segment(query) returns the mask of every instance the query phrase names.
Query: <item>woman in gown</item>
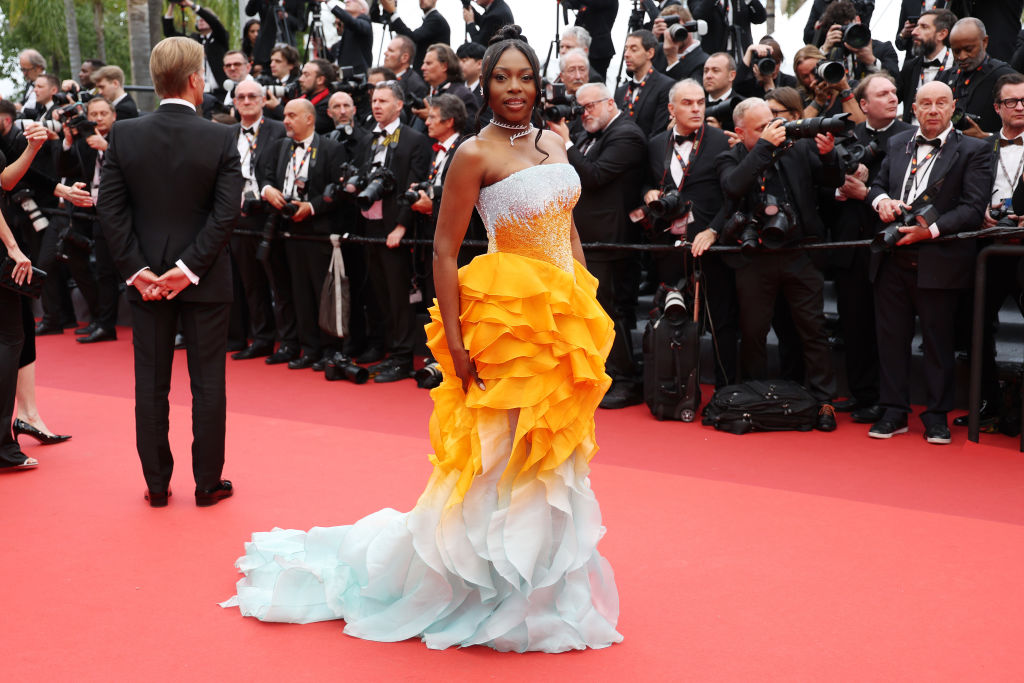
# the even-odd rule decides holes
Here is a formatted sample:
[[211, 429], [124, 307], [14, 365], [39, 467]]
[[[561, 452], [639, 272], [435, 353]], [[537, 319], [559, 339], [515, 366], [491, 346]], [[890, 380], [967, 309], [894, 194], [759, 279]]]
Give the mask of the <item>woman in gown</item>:
[[[227, 606], [239, 605], [242, 614], [268, 621], [305, 622], [344, 618], [346, 634], [378, 641], [396, 641], [419, 636], [431, 649], [482, 644], [504, 651], [560, 651], [605, 647], [622, 639], [616, 630], [618, 599], [612, 568], [595, 549], [604, 532], [599, 507], [589, 484], [589, 462], [595, 453], [594, 412], [610, 381], [603, 367], [614, 334], [611, 321], [595, 300], [597, 281], [587, 272], [571, 212], [580, 194], [579, 180], [557, 135], [539, 129], [537, 57], [514, 27], [505, 27], [484, 55], [482, 79], [484, 95], [494, 115], [492, 123], [459, 147], [448, 172], [434, 243], [437, 304], [431, 308], [427, 343], [443, 370], [443, 383], [430, 393], [435, 405], [430, 424], [434, 471], [416, 506], [408, 514], [385, 508], [349, 526], [255, 533], [236, 565], [245, 575]], [[456, 258], [475, 203], [488, 230], [488, 252], [457, 271]]]

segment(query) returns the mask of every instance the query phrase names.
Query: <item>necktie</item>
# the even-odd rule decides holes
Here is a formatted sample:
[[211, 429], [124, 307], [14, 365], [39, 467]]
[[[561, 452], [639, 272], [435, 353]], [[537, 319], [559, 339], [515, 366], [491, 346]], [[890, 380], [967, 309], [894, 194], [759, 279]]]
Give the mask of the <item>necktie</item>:
[[683, 135], [676, 134], [674, 137], [676, 145], [681, 145], [688, 141], [692, 143], [695, 139], [695, 134]]
[[928, 139], [921, 135], [918, 135], [916, 139], [917, 144], [922, 145], [929, 145], [935, 147], [941, 146], [941, 140], [937, 138], [935, 139]]
[[1002, 147], [1016, 145], [1024, 145], [1024, 140], [1020, 137], [1008, 140], [1001, 138], [999, 140], [999, 146]]
[[445, 149], [443, 145], [439, 143], [433, 143], [432, 148], [435, 153], [445, 151]]

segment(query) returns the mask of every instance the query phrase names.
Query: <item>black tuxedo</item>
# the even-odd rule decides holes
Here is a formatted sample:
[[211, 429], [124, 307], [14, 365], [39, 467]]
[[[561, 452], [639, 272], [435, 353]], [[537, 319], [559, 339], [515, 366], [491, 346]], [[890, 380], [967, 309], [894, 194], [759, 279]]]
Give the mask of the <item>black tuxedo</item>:
[[969, 16], [976, 17], [984, 23], [989, 39], [987, 50], [992, 55], [1001, 60], [1009, 60], [1013, 54], [1016, 37], [1021, 29], [1021, 17], [1024, 10], [1024, 0], [950, 0], [950, 8], [958, 18]]
[[898, 100], [903, 104], [903, 112], [901, 117], [904, 122], [910, 123], [913, 116], [912, 105], [915, 100], [917, 91], [920, 86], [924, 57], [913, 57], [908, 53], [902, 68], [896, 78]]
[[1024, 29], [1018, 33], [1013, 54], [1008, 64], [1015, 70], [1019, 72], [1024, 72]]
[[690, 0], [689, 7], [694, 19], [704, 19], [708, 25], [708, 33], [701, 38], [702, 47], [709, 55], [721, 51], [730, 51], [727, 46], [730, 35], [732, 39], [731, 54], [738, 59], [742, 57], [747, 47], [752, 43], [751, 24], [763, 24], [768, 17], [765, 8], [760, 0], [753, 0], [749, 3], [744, 0], [730, 0], [733, 7], [733, 16], [731, 24], [728, 20], [723, 3], [719, 0]]
[[117, 120], [121, 121], [136, 118], [140, 115], [136, 103], [129, 93], [126, 93], [124, 97], [114, 106]]
[[449, 24], [439, 10], [433, 9], [424, 14], [422, 25], [415, 29], [410, 29], [401, 18], [391, 18], [390, 23], [391, 30], [396, 34], [408, 36], [415, 44], [416, 50], [412, 68], [419, 71], [428, 47], [434, 44], [450, 44], [451, 33]]
[[232, 286], [230, 265], [225, 248], [238, 215], [242, 184], [239, 158], [231, 129], [204, 120], [184, 104], [163, 104], [152, 115], [115, 123], [108, 136], [109, 148], [105, 155], [97, 211], [114, 260], [126, 280], [147, 267], [159, 276], [181, 261], [200, 281], [183, 289], [175, 299], [145, 302], [134, 288], [128, 288], [132, 311], [136, 380], [136, 426], [138, 450], [150, 491], [165, 492], [174, 466], [168, 439], [168, 395], [175, 336], [180, 322], [185, 337], [193, 397], [193, 472], [197, 488], [209, 490], [219, 485], [224, 460], [225, 406], [224, 365]]
[[348, 66], [354, 68], [355, 73], [364, 73], [373, 63], [372, 49], [373, 37], [372, 23], [367, 15], [354, 16], [340, 7], [334, 6], [331, 10], [334, 15], [343, 22], [343, 32], [341, 38], [331, 49], [330, 58], [340, 66]]
[[1001, 120], [993, 106], [996, 82], [1002, 75], [1014, 73], [1008, 64], [990, 56], [973, 75], [959, 74], [956, 66], [940, 73], [937, 79], [948, 84], [952, 88], [957, 107], [970, 114], [980, 117], [977, 123], [982, 130], [989, 133], [997, 132], [1001, 127]]
[[677, 60], [675, 64], [670, 67], [666, 67], [665, 74], [675, 82], [688, 78], [702, 82], [704, 64], [709, 56], [699, 45], [696, 48], [682, 58]]
[[668, 76], [651, 69], [648, 74], [636, 97], [636, 101], [630, 106], [628, 98], [632, 82], [628, 80], [615, 89], [615, 101], [621, 111], [634, 120], [648, 138], [666, 129], [668, 124], [669, 116], [667, 108], [669, 91], [674, 83]]
[[481, 44], [486, 48], [489, 44], [490, 40], [499, 29], [506, 25], [514, 24], [512, 12], [504, 0], [495, 0], [481, 13], [473, 7], [474, 23], [467, 25], [467, 30], [471, 41]]
[[[943, 422], [954, 401], [954, 310], [959, 293], [972, 285], [976, 247], [970, 240], [936, 243], [925, 240], [914, 245], [896, 247], [891, 254], [873, 255], [871, 269], [874, 285], [881, 377], [880, 401], [889, 417], [901, 419], [909, 412], [909, 366], [915, 314], [920, 318], [925, 353], [926, 411], [921, 417], [927, 426]], [[940, 213], [935, 225], [943, 236], [981, 227], [993, 184], [991, 151], [985, 141], [974, 139], [952, 130], [934, 158], [928, 182], [933, 187], [938, 179], [944, 179], [939, 191], [933, 192], [932, 204]], [[866, 199], [870, 203], [884, 193], [893, 198], [901, 198], [906, 173], [915, 149], [916, 128], [890, 137], [885, 158]]]
[[592, 41], [589, 51], [589, 59], [591, 66], [600, 76], [600, 81], [604, 82], [609, 64], [616, 52], [611, 33], [619, 6], [618, 0], [590, 0], [580, 6], [577, 12], [575, 25], [585, 28], [590, 33]]
[[269, 64], [270, 57], [274, 46], [278, 43], [286, 43], [296, 47], [296, 38], [299, 31], [303, 30], [305, 7], [306, 3], [302, 0], [284, 0], [285, 15], [284, 21], [289, 33], [288, 37], [277, 35], [277, 25], [274, 14], [278, 5], [278, 0], [248, 0], [245, 9], [246, 16], [258, 16], [260, 20], [260, 31], [255, 42], [253, 50], [253, 61], [257, 64]]
[[[213, 92], [214, 96], [222, 101], [226, 93], [222, 85], [226, 77], [223, 67], [223, 57], [230, 48], [230, 41], [228, 32], [215, 13], [204, 7], [198, 7], [196, 13], [208, 23], [211, 29], [211, 33], [205, 36], [195, 32], [187, 36], [203, 45], [206, 59], [217, 85]], [[176, 30], [173, 19], [163, 17], [162, 22], [164, 36], [169, 37], [185, 35]]]

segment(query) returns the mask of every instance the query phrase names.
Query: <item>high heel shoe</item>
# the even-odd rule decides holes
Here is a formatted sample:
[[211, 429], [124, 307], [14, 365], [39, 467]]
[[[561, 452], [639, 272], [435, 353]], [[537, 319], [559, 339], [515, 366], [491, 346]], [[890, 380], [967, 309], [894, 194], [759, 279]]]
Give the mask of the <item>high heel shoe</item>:
[[50, 445], [60, 443], [68, 440], [72, 437], [68, 435], [47, 434], [28, 423], [19, 419], [15, 419], [13, 423], [13, 432], [16, 438], [20, 434], [24, 434], [33, 437], [43, 445]]

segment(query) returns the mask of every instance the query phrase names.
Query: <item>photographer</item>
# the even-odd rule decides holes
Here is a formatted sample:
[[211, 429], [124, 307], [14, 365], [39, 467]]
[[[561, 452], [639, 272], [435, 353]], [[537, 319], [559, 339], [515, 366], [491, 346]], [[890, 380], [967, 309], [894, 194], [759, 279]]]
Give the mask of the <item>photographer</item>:
[[381, 0], [380, 5], [385, 17], [385, 22], [395, 34], [406, 36], [412, 40], [416, 47], [416, 58], [412, 65], [413, 69], [419, 71], [425, 54], [428, 47], [434, 44], [451, 44], [450, 26], [444, 17], [436, 8], [437, 0], [419, 0], [419, 6], [424, 15], [422, 24], [414, 30], [409, 28], [402, 19], [393, 17], [396, 10], [397, 0]]
[[744, 100], [743, 96], [733, 91], [733, 85], [736, 75], [736, 64], [732, 56], [724, 52], [719, 52], [710, 56], [705, 63], [703, 75], [703, 84], [706, 94], [706, 114], [710, 124], [726, 130], [733, 131], [733, 111], [738, 103]]
[[95, 71], [106, 65], [102, 60], [94, 59], [83, 60], [77, 76], [77, 80], [81, 91], [87, 92], [90, 94], [96, 94], [94, 89], [95, 87], [93, 76]]
[[373, 90], [371, 107], [376, 124], [373, 144], [360, 161], [360, 178], [366, 178], [374, 164], [379, 170], [375, 179], [365, 186], [364, 196], [373, 202], [361, 212], [366, 224], [365, 233], [368, 237], [386, 238], [385, 246], [374, 244], [367, 247], [368, 268], [374, 295], [384, 314], [388, 358], [375, 366], [375, 382], [391, 382], [408, 378], [412, 370], [416, 330], [414, 311], [410, 299], [410, 280], [412, 273], [409, 247], [400, 244], [414, 218], [410, 207], [399, 202], [400, 193], [395, 191], [427, 178], [430, 166], [430, 144], [427, 138], [400, 121], [405, 95], [400, 85], [393, 82], [382, 82]]
[[36, 104], [34, 87], [37, 78], [46, 72], [46, 61], [37, 50], [29, 48], [21, 51], [18, 56], [19, 67], [25, 82], [25, 90], [20, 102], [15, 104], [17, 111], [27, 108], [35, 109]]
[[95, 71], [92, 76], [97, 93], [113, 105], [118, 120], [122, 121], [138, 117], [139, 113], [137, 106], [131, 95], [124, 90], [124, 74], [122, 69], [115, 65], [107, 65]]
[[[437, 44], [429, 46], [423, 62], [422, 71], [424, 80], [430, 87], [429, 97], [444, 94], [450, 94], [459, 98], [466, 108], [467, 115], [465, 121], [466, 130], [461, 132], [475, 132], [475, 120], [479, 110], [477, 101], [463, 82], [460, 64], [455, 52], [447, 45]], [[427, 110], [425, 104], [423, 108], [413, 108], [413, 112], [422, 120], [426, 118]]]
[[504, 0], [477, 0], [476, 4], [484, 9], [483, 13], [478, 12], [472, 5], [469, 0], [462, 0], [463, 8], [463, 17], [466, 24], [466, 30], [471, 41], [487, 47], [492, 37], [501, 27], [515, 23], [511, 10]]
[[750, 98], [738, 104], [733, 116], [742, 142], [718, 158], [718, 168], [723, 191], [742, 218], [740, 240], [730, 233], [735, 215], [722, 230], [722, 244], [753, 240], [746, 264], [736, 269], [736, 285], [739, 302], [741, 342], [740, 373], [744, 381], [766, 377], [766, 339], [779, 291], [785, 297], [802, 343], [807, 390], [822, 404], [815, 428], [827, 432], [837, 428], [831, 400], [836, 390], [825, 324], [822, 275], [805, 250], [776, 251], [757, 246], [766, 241], [787, 247], [818, 238], [824, 233], [813, 188], [841, 186], [844, 178], [835, 153], [833, 135], [817, 134], [814, 139], [790, 140], [787, 124], [776, 118], [765, 100]]
[[768, 92], [779, 87], [796, 88], [798, 84], [795, 77], [780, 72], [784, 57], [781, 47], [771, 36], [765, 36], [759, 42], [748, 47], [742, 59], [734, 85], [737, 92], [745, 97], [763, 97]]
[[900, 101], [904, 103], [903, 120], [908, 123], [915, 123], [912, 105], [918, 88], [936, 79], [939, 74], [953, 68], [954, 64], [953, 52], [949, 47], [949, 34], [957, 18], [947, 9], [924, 11], [914, 26], [911, 34], [912, 44], [897, 81], [897, 88]]
[[652, 60], [659, 43], [651, 31], [641, 30], [628, 34], [624, 50], [624, 61], [630, 78], [615, 90], [615, 102], [621, 111], [634, 121], [648, 138], [666, 129], [668, 125], [668, 92], [674, 83], [670, 78], [652, 68]]
[[244, 54], [236, 49], [225, 53], [223, 67], [226, 77], [224, 84], [226, 95], [223, 104], [226, 111], [231, 112], [234, 105], [234, 92], [237, 85], [244, 81], [255, 81], [250, 72], [251, 67]]
[[[51, 119], [51, 112], [57, 104], [55, 98], [60, 90], [58, 78], [51, 74], [42, 74], [36, 78], [33, 87], [35, 98], [35, 106], [31, 108], [25, 107], [22, 112], [22, 118], [30, 117], [37, 121], [43, 121]], [[62, 98], [62, 102], [67, 102], [67, 98]]]
[[702, 48], [696, 31], [680, 30], [669, 31], [665, 17], [678, 16], [680, 22], [685, 23], [692, 21], [692, 16], [688, 10], [680, 6], [670, 6], [653, 22], [652, 31], [656, 38], [660, 38], [664, 62], [662, 70], [666, 75], [676, 82], [687, 78], [702, 79], [704, 65], [709, 55]]
[[894, 76], [899, 73], [897, 53], [891, 43], [874, 40], [866, 23], [862, 25], [860, 16], [851, 0], [836, 0], [828, 8], [822, 18], [823, 25], [829, 27], [821, 46], [822, 51], [830, 60], [842, 62], [847, 71], [847, 76], [853, 80], [860, 80], [870, 73], [876, 73], [883, 70]]
[[[819, 116], [833, 116], [843, 113], [849, 114], [849, 120], [856, 123], [864, 120], [864, 116], [854, 98], [853, 91], [844, 71], [837, 62], [829, 62], [817, 47], [808, 45], [798, 50], [794, 58], [794, 70], [805, 105], [804, 116], [809, 118]], [[828, 74], [828, 67], [832, 67], [843, 74], [832, 83], [824, 77]]]
[[[73, 232], [57, 240], [56, 257], [62, 255], [87, 304], [90, 314], [90, 323], [83, 331], [85, 335], [75, 340], [81, 343], [91, 343], [115, 340], [119, 297], [118, 274], [100, 224], [96, 221], [74, 217], [63, 228]], [[90, 194], [94, 204], [98, 196], [103, 158], [108, 147], [107, 136], [116, 118], [115, 110], [108, 101], [101, 97], [94, 97], [85, 105], [88, 119], [94, 126], [63, 127], [64, 139], [57, 165], [57, 172], [72, 182], [81, 182]], [[56, 309], [59, 305], [59, 291], [55, 291], [46, 280], [43, 293], [45, 308]], [[96, 272], [94, 277], [89, 267], [90, 250], [95, 256]], [[77, 211], [95, 216], [95, 208], [89, 207]], [[57, 223], [50, 229], [57, 230]]]
[[579, 26], [570, 26], [564, 30], [558, 41], [559, 57], [563, 56], [573, 49], [580, 49], [587, 58], [588, 66], [587, 82], [604, 82], [603, 77], [590, 66], [590, 48], [592, 39], [587, 29]]
[[253, 62], [265, 66], [269, 64], [273, 53], [279, 45], [286, 45], [293, 48], [297, 45], [297, 35], [304, 27], [306, 4], [305, 0], [248, 0], [244, 9], [245, 16], [258, 16], [260, 23], [260, 30], [253, 47]]
[[[338, 145], [315, 132], [316, 110], [309, 100], [297, 99], [286, 104], [284, 121], [287, 137], [279, 140], [262, 160], [256, 171], [262, 198], [281, 215], [276, 217], [291, 233], [313, 235], [328, 235], [332, 233], [337, 203], [324, 201], [324, 189], [342, 174]], [[328, 356], [342, 349], [340, 340], [322, 331], [318, 325], [320, 294], [332, 254], [331, 243], [298, 239], [285, 240], [284, 248], [291, 279], [291, 291], [302, 355], [288, 362], [288, 368], [323, 370]], [[285, 224], [286, 211], [292, 213]], [[286, 204], [297, 208], [286, 209]]]
[[880, 366], [880, 404], [884, 409], [883, 417], [870, 428], [869, 437], [885, 439], [906, 432], [910, 407], [910, 366], [915, 314], [920, 318], [924, 352], [926, 409], [921, 416], [928, 443], [949, 444], [951, 439], [946, 417], [955, 400], [953, 311], [960, 293], [972, 286], [976, 250], [973, 241], [963, 240], [934, 244], [932, 238], [975, 229], [982, 223], [993, 185], [992, 157], [987, 144], [956, 131], [951, 124], [954, 108], [953, 92], [945, 83], [934, 81], [918, 89], [914, 109], [921, 128], [897, 134], [889, 140], [881, 169], [866, 197], [886, 225], [878, 239], [895, 246], [890, 253], [873, 253], [870, 266], [873, 279]]
[[[803, 32], [803, 42], [808, 45], [820, 46], [830, 25], [826, 25], [821, 19], [830, 4], [837, 0], [812, 0], [811, 7]], [[855, 0], [855, 6], [865, 25], [870, 25], [875, 3], [875, 0]]]
[[585, 29], [591, 39], [591, 43], [587, 46], [588, 60], [599, 77], [599, 82], [604, 82], [609, 64], [616, 53], [611, 33], [620, 4], [617, 0], [560, 0], [563, 7], [577, 11], [575, 27]]
[[288, 96], [288, 88], [296, 89], [296, 95], [302, 91], [298, 81], [301, 70], [301, 65], [298, 52], [295, 48], [289, 45], [278, 45], [273, 50], [270, 56], [269, 66], [270, 76], [261, 76], [258, 81], [265, 86], [283, 86], [286, 90], [280, 99], [275, 93], [267, 91], [265, 95], [264, 115], [268, 117], [279, 121], [283, 119], [283, 99], [294, 99]]
[[719, 0], [689, 0], [689, 9], [695, 19], [704, 20], [708, 25], [708, 33], [701, 38], [702, 47], [709, 55], [718, 52], [727, 52], [735, 59], [741, 57], [752, 42], [751, 24], [763, 24], [767, 19], [767, 14], [764, 6], [760, 0], [733, 0], [726, 2]]
[[196, 32], [187, 36], [203, 45], [205, 56], [205, 71], [206, 91], [219, 100], [223, 100], [226, 94], [222, 86], [225, 76], [222, 65], [225, 53], [230, 49], [229, 34], [217, 15], [208, 9], [195, 4], [192, 0], [171, 0], [168, 5], [162, 22], [164, 37], [185, 36], [184, 30], [178, 31], [174, 25], [173, 12], [176, 5], [180, 8], [186, 7], [194, 11]]
[[[635, 205], [640, 192], [646, 155], [646, 137], [637, 125], [617, 108], [605, 84], [586, 84], [577, 91], [577, 103], [581, 106], [584, 134], [570, 142], [568, 126], [563, 122], [549, 122], [549, 127], [561, 136], [566, 145], [568, 160], [579, 174], [582, 192], [572, 214], [582, 242], [630, 243], [632, 236], [628, 214]], [[636, 306], [631, 257], [622, 251], [599, 251], [588, 254], [588, 269], [599, 281], [597, 296], [599, 302], [616, 324], [616, 336], [605, 368], [614, 382], [600, 405], [606, 408], [621, 408], [642, 402], [641, 384], [633, 358], [630, 328], [625, 322], [634, 315], [628, 306]]]
[[[672, 128], [654, 137], [648, 144], [648, 177], [644, 189], [644, 202], [648, 206], [674, 193], [685, 213], [666, 212], [651, 225], [650, 242], [668, 245], [681, 238], [692, 243], [692, 256], [700, 258], [702, 306], [710, 319], [716, 357], [715, 369], [716, 387], [734, 383], [736, 377], [738, 330], [734, 273], [717, 254], [706, 253], [707, 248], [715, 243], [722, 226], [724, 201], [716, 165], [717, 156], [729, 150], [728, 138], [721, 130], [705, 124], [705, 96], [702, 86], [696, 80], [687, 79], [674, 85], [670, 93], [669, 109], [674, 124]], [[688, 272], [686, 258], [678, 253], [656, 253], [653, 258], [657, 281], [676, 287]]]
[[955, 68], [941, 73], [936, 79], [950, 86], [954, 94], [955, 112], [962, 112], [956, 127], [970, 137], [984, 139], [1001, 128], [1001, 120], [992, 105], [995, 95], [995, 84], [1001, 76], [1014, 72], [1005, 62], [990, 56], [987, 52], [988, 37], [984, 23], [971, 16], [957, 21], [950, 33], [950, 44], [955, 60]]
[[582, 49], [574, 48], [559, 56], [559, 65], [560, 71], [556, 82], [565, 84], [566, 95], [574, 96], [579, 89], [588, 82], [589, 64], [586, 55]]
[[302, 92], [302, 98], [310, 102], [314, 107], [316, 119], [316, 132], [322, 135], [329, 133], [334, 129], [334, 124], [327, 112], [328, 106], [328, 99], [331, 93], [328, 85], [336, 79], [337, 73], [333, 64], [322, 59], [315, 59], [304, 65], [299, 76], [299, 82]]
[[331, 12], [336, 17], [335, 26], [341, 38], [337, 43], [330, 48], [330, 59], [339, 66], [351, 66], [356, 73], [364, 73], [373, 63], [372, 49], [373, 35], [372, 24], [369, 17], [369, 6], [365, 0], [346, 0], [343, 9], [339, 0], [317, 0], [321, 2], [328, 2]]

